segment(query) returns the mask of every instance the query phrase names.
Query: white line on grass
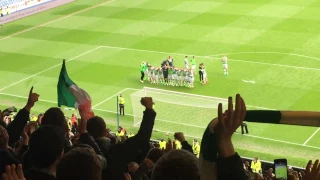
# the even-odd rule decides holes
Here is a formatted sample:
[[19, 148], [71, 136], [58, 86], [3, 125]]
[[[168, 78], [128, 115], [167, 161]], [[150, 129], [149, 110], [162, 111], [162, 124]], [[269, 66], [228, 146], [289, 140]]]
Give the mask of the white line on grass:
[[122, 90], [113, 95], [102, 101], [93, 106], [92, 108], [94, 108], [100, 105], [114, 97], [118, 95], [127, 90], [127, 88], [126, 88]]
[[[316, 149], [320, 149], [320, 147], [311, 146], [307, 145], [285, 141], [269, 138], [262, 137], [253, 135], [244, 134], [244, 136], [250, 137], [253, 138], [262, 139], [270, 141], [279, 142], [283, 143], [288, 144], [299, 146], [311, 148]], [[14, 97], [26, 99], [29, 97], [27, 97], [16, 95], [4, 93], [0, 93], [0, 95], [2, 95]], [[94, 108], [93, 110], [98, 111], [113, 113], [117, 113], [118, 112], [106, 110]], [[40, 101], [51, 103], [57, 104], [57, 102], [53, 101], [45, 100], [41, 99], [38, 101], [42, 102]], [[125, 114], [129, 116], [133, 116], [135, 115], [129, 114]], [[243, 135], [239, 133], [237, 133], [235, 134], [241, 135]], [[135, 89], [133, 88], [126, 88], [129, 89]], [[163, 120], [158, 120], [161, 121]], [[173, 121], [172, 123], [174, 123]], [[165, 132], [164, 130], [163, 132]], [[197, 138], [199, 138], [198, 136]]]
[[[313, 70], [319, 71], [320, 69], [316, 68], [303, 67], [297, 66], [286, 65], [269, 63], [259, 62], [243, 60], [234, 59], [230, 59], [228, 60], [233, 61], [240, 62], [257, 64], [266, 65], [283, 67], [300, 69]], [[102, 46], [100, 47], [114, 49], [126, 50], [144, 52], [155, 53], [171, 55], [174, 55], [185, 56], [189, 54], [174, 53], [172, 52], [167, 52], [150, 50], [140, 49], [128, 48], [112, 46]], [[210, 56], [204, 56], [194, 55], [197, 57], [208, 59], [221, 59], [219, 58], [218, 58]], [[308, 56], [301, 55], [301, 56], [308, 57]], [[317, 59], [318, 58], [312, 57], [313, 58]]]
[[12, 34], [4, 37], [2, 38], [0, 38], [0, 41], [3, 40], [7, 39], [14, 36], [27, 32], [38, 28], [44, 26], [61, 20], [77, 14], [93, 9], [98, 7], [115, 1], [116, 0], [112, 0], [102, 3], [100, 3], [100, 4], [89, 7], [82, 10], [77, 11], [64, 16], [60, 18], [58, 18], [54, 20], [41, 24], [40, 25], [29, 28], [26, 29]]
[[320, 126], [309, 138], [305, 141], [303, 145], [306, 146], [307, 143], [317, 134], [320, 129]]
[[[1, 87], [0, 91], [2, 91], [10, 87], [20, 83], [36, 76], [50, 70], [54, 68], [63, 65], [60, 63], [44, 70], [34, 74], [18, 81], [2, 88]], [[93, 49], [84, 53], [83, 53], [68, 60], [66, 61], [68, 62], [74, 60], [78, 58], [94, 51], [102, 47], [97, 47]]]
[[320, 58], [315, 57], [311, 56], [304, 55], [295, 53], [289, 53], [275, 52], [271, 51], [269, 52], [265, 51], [267, 52], [260, 51], [262, 52], [242, 52], [228, 53], [222, 54], [208, 55], [211, 57], [219, 56], [237, 54], [275, 54], [286, 55], [295, 56], [302, 57], [310, 59], [312, 59], [320, 61]]

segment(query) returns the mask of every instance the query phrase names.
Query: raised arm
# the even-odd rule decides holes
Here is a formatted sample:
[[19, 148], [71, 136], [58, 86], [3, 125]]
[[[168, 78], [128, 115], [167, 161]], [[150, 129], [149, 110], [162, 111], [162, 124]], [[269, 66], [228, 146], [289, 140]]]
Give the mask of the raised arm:
[[246, 116], [244, 120], [250, 122], [266, 123], [279, 124], [287, 124], [294, 125], [309, 126], [320, 127], [320, 112], [308, 111], [297, 111], [277, 110], [248, 110], [246, 114]]
[[31, 108], [34, 106], [35, 102], [37, 102], [39, 97], [39, 94], [35, 93], [33, 93], [33, 87], [32, 87], [29, 92], [28, 100], [26, 106], [18, 112], [15, 118], [12, 122], [8, 127], [7, 130], [10, 138], [9, 139], [9, 144], [10, 146], [17, 142], [20, 138], [20, 134], [21, 134], [23, 130], [25, 125], [26, 125], [30, 118], [30, 116], [29, 118]]
[[140, 151], [144, 146], [144, 145], [148, 143], [151, 137], [152, 131], [154, 124], [156, 113], [152, 108], [153, 104], [152, 98], [148, 97], [141, 99], [141, 104], [146, 108], [144, 112], [143, 118], [138, 133], [134, 136], [119, 144], [111, 145], [109, 150], [107, 159], [108, 163], [108, 170], [112, 170], [113, 174], [118, 174], [122, 176], [123, 174], [123, 170], [127, 165], [129, 163], [134, 160]]

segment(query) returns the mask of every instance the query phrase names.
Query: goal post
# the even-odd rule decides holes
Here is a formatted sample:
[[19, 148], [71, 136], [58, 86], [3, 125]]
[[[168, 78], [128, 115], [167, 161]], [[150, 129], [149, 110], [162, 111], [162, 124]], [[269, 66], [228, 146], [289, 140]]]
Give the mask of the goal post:
[[160, 89], [146, 87], [131, 94], [132, 105], [133, 109], [134, 122], [134, 126], [139, 127], [142, 119], [144, 108], [140, 103], [141, 97], [152, 97], [155, 104], [155, 110], [157, 114], [154, 130], [159, 131], [172, 133], [181, 131], [187, 136], [189, 136], [197, 138], [201, 138], [205, 128], [212, 119], [217, 116], [217, 107], [219, 103], [227, 104], [227, 100], [220, 98], [199, 95]]

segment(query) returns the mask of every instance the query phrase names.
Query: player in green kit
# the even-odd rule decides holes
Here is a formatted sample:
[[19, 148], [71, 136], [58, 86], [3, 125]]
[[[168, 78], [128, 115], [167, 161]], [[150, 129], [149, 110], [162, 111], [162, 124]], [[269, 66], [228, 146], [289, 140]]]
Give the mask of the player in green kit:
[[177, 69], [174, 67], [172, 67], [172, 80], [173, 86], [177, 86], [177, 75], [176, 72], [177, 74]]
[[177, 86], [181, 86], [182, 84], [182, 77], [181, 79], [182, 75], [181, 69], [177, 69], [176, 74], [177, 79], [176, 77]]
[[160, 66], [159, 70], [159, 74], [158, 72], [159, 76], [159, 82], [160, 84], [164, 84], [164, 78], [162, 69]]
[[193, 86], [194, 82], [194, 72], [190, 69], [189, 68], [188, 75], [188, 87], [193, 88], [194, 88], [194, 84]]
[[154, 73], [154, 78], [155, 84], [159, 84], [159, 68], [155, 68]]
[[170, 66], [169, 65], [168, 72], [169, 76], [168, 77], [168, 81], [169, 79], [168, 83], [169, 85], [173, 85], [172, 74], [173, 76], [173, 68]]
[[184, 84], [183, 82], [183, 85], [187, 87], [188, 81], [188, 69], [185, 69], [181, 72], [183, 72], [183, 76], [182, 76]]
[[196, 68], [196, 60], [194, 55], [190, 61], [191, 65], [191, 69], [193, 72], [195, 76]]
[[145, 73], [147, 69], [147, 65], [145, 61], [144, 60], [140, 66], [141, 77], [140, 82], [143, 83], [144, 83]]
[[154, 83], [154, 67], [150, 67], [150, 69], [148, 73], [149, 73], [149, 81], [152, 83]]

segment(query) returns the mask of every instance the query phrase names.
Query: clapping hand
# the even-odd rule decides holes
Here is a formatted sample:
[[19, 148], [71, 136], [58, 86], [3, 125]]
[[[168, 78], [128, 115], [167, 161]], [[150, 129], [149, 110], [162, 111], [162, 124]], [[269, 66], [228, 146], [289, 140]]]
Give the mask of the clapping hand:
[[215, 132], [217, 133], [220, 140], [231, 140], [231, 137], [239, 126], [241, 125], [245, 117], [246, 113], [246, 106], [244, 101], [241, 96], [237, 93], [236, 98], [235, 108], [233, 111], [233, 104], [232, 97], [228, 97], [228, 110], [224, 113], [223, 114], [223, 110], [221, 102], [218, 106], [218, 121], [216, 126], [215, 127]]
[[2, 179], [5, 180], [26, 180], [23, 173], [22, 166], [21, 164], [18, 165], [17, 170], [16, 172], [16, 165], [14, 164], [10, 166], [8, 164], [5, 169], [5, 173], [2, 174]]
[[306, 169], [302, 176], [303, 178], [301, 179], [306, 180], [320, 180], [320, 165], [319, 160], [316, 160], [314, 163], [312, 168], [311, 169], [312, 163], [311, 159], [307, 164]]
[[9, 136], [6, 129], [2, 126], [0, 124], [0, 149], [7, 149], [9, 148], [8, 144], [9, 140]]

